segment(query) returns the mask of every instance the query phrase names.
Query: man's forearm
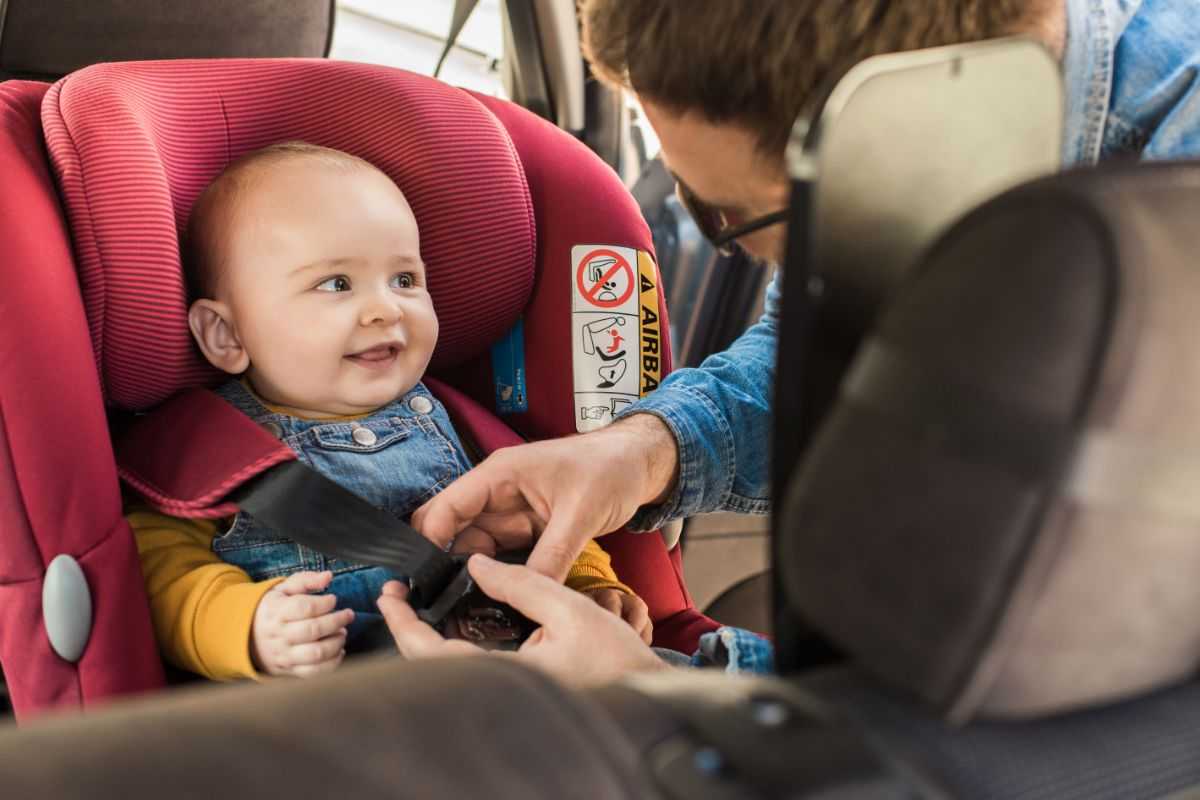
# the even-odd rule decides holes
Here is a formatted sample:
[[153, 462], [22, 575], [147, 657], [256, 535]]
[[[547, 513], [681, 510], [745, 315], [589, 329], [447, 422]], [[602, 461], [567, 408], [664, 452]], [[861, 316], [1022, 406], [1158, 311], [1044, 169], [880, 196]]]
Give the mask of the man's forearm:
[[645, 493], [639, 500], [639, 506], [656, 505], [665, 501], [675, 488], [679, 474], [678, 444], [672, 432], [660, 418], [652, 414], [634, 414], [615, 423], [609, 430], [613, 433], [629, 437], [629, 448], [641, 458], [645, 474]]
[[663, 380], [658, 389], [636, 403], [610, 429], [638, 419], [642, 425], [636, 430], [651, 443], [644, 446], [648, 457], [663, 457], [667, 460], [652, 465], [644, 501], [629, 525], [636, 530], [652, 530], [675, 518], [719, 510], [741, 513], [766, 513], [769, 507], [769, 462], [771, 423], [770, 405], [777, 340], [777, 320], [780, 292], [776, 282], [768, 290], [763, 317], [727, 350], [710, 356], [697, 368], [678, 370]]

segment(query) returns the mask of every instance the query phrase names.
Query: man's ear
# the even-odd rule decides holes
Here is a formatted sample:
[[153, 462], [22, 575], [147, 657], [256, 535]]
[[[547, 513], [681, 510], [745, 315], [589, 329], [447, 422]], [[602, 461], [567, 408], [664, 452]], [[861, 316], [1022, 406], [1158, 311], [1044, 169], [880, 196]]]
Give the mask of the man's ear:
[[249, 357], [243, 347], [234, 325], [229, 307], [224, 302], [208, 299], [202, 299], [194, 301], [188, 312], [189, 326], [193, 336], [207, 360], [216, 367], [229, 374], [239, 374], [245, 371], [249, 365]]

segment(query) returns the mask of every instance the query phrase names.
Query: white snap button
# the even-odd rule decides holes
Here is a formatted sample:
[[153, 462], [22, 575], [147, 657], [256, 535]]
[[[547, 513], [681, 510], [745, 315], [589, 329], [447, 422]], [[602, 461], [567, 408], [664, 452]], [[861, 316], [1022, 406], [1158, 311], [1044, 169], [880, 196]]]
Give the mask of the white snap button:
[[369, 446], [374, 445], [377, 441], [377, 435], [370, 429], [363, 427], [356, 427], [352, 432], [352, 437], [354, 441], [363, 446]]
[[433, 409], [433, 403], [429, 398], [423, 395], [419, 395], [412, 398], [409, 402], [410, 409], [417, 414], [429, 414]]
[[269, 433], [276, 438], [282, 438], [283, 434], [282, 427], [277, 423], [272, 421], [268, 421], [261, 426]]
[[42, 605], [43, 623], [52, 649], [67, 662], [75, 663], [79, 660], [88, 642], [92, 628], [92, 605], [89, 586], [81, 567], [75, 559], [68, 555], [60, 554], [51, 561], [45, 573], [42, 589]]

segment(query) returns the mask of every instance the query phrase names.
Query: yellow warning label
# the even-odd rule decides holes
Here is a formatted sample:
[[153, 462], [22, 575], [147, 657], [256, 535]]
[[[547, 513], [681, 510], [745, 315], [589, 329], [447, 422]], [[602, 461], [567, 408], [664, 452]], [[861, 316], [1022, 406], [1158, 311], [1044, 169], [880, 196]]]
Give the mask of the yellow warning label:
[[581, 433], [601, 428], [619, 416], [639, 399], [659, 387], [663, 374], [663, 312], [659, 302], [658, 277], [654, 260], [650, 255], [626, 246], [602, 244], [579, 244], [571, 248], [571, 348], [576, 430]]
[[661, 331], [655, 264], [647, 253], [638, 251], [638, 264], [640, 319], [640, 351], [641, 372], [640, 395], [644, 396], [658, 387], [661, 377], [661, 355], [660, 351]]

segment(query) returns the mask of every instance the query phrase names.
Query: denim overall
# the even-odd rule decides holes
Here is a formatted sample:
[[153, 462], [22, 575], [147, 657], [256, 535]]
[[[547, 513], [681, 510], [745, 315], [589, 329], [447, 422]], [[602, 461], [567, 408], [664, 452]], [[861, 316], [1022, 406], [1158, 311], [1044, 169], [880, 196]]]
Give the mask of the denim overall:
[[[406, 520], [417, 508], [470, 468], [470, 462], [444, 408], [422, 384], [370, 415], [351, 421], [308, 420], [270, 411], [237, 379], [220, 386], [215, 392], [296, 451], [298, 460], [380, 508]], [[290, 575], [299, 571], [333, 571], [333, 580], [327, 591], [338, 598], [337, 609], [352, 608], [357, 614], [348, 631], [347, 651], [372, 648], [382, 629], [375, 603], [385, 581], [404, 578], [385, 568], [352, 563], [320, 554], [255, 521], [246, 513], [238, 513], [228, 531], [214, 539], [213, 548], [223, 561], [242, 568], [256, 581]]]

